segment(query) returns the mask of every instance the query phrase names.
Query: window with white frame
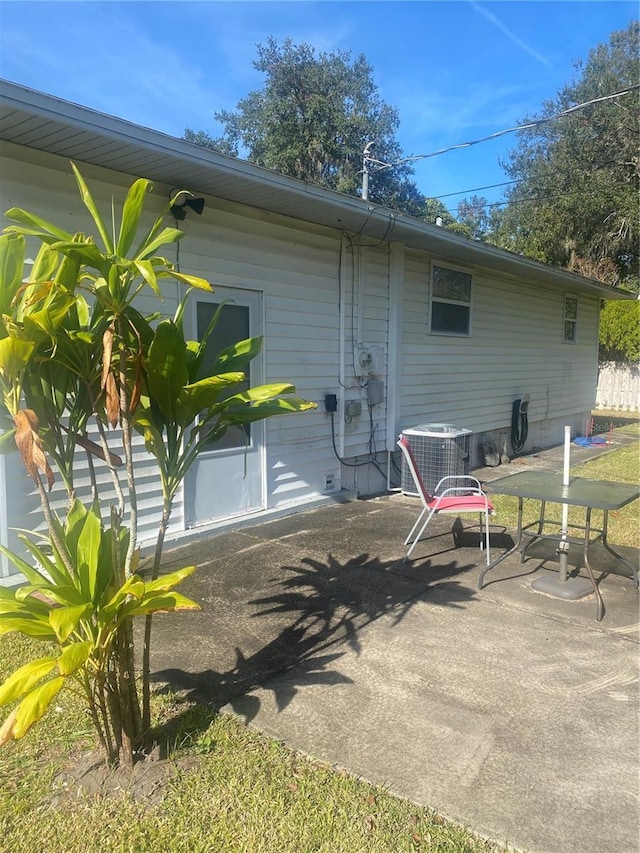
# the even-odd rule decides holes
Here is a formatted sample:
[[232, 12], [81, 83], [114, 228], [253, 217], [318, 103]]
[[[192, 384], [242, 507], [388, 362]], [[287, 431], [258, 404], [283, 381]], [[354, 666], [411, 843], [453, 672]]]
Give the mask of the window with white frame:
[[432, 270], [432, 280], [430, 306], [430, 331], [434, 333], [442, 333], [462, 335], [470, 335], [471, 295], [471, 289], [472, 277], [470, 273], [448, 267], [433, 265]]
[[566, 342], [575, 342], [577, 333], [577, 324], [578, 302], [577, 298], [565, 295], [564, 300], [563, 323], [563, 340]]

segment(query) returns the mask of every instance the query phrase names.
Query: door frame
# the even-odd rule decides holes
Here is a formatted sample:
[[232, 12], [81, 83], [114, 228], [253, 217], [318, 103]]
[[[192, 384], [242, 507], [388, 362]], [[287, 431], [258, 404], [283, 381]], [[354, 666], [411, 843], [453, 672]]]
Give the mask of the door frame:
[[[263, 511], [267, 505], [267, 494], [265, 424], [263, 420], [251, 423], [251, 441], [248, 449], [228, 448], [205, 450], [198, 455], [185, 479], [184, 490], [184, 522], [187, 529], [224, 521]], [[197, 487], [197, 467], [199, 461], [214, 464], [216, 460], [227, 460], [235, 458], [241, 459], [243, 465], [252, 461], [256, 464], [250, 474], [260, 480], [256, 487], [259, 497], [257, 504], [247, 507], [239, 506], [237, 510], [209, 517], [199, 517]], [[253, 337], [264, 334], [265, 319], [264, 304], [264, 291], [255, 289], [217, 284], [212, 292], [198, 291], [193, 293], [188, 305], [185, 320], [188, 338], [197, 340], [197, 302], [218, 303], [227, 299], [231, 304], [244, 305], [249, 308], [249, 335]], [[264, 354], [262, 350], [251, 362], [250, 385], [254, 386], [264, 384]]]

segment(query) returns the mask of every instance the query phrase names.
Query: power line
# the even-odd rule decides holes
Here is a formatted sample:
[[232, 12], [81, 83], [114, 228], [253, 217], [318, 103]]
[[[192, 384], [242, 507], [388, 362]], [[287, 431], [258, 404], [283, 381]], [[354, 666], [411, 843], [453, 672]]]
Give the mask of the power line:
[[427, 154], [415, 155], [401, 159], [394, 163], [385, 163], [374, 158], [369, 157], [366, 148], [364, 153], [365, 169], [370, 164], [376, 167], [376, 171], [380, 171], [406, 163], [441, 155], [451, 151], [469, 147], [498, 138], [504, 135], [532, 128], [565, 116], [589, 106], [628, 94], [640, 88], [640, 83], [623, 90], [576, 105], [553, 115], [510, 128], [502, 130], [478, 139], [453, 145]]
[[462, 191], [452, 192], [435, 196], [429, 196], [428, 198], [442, 199], [443, 198], [459, 195], [464, 195], [468, 193], [476, 192], [488, 189], [491, 189], [521, 182], [518, 180], [511, 180], [513, 181], [508, 181], [485, 186], [467, 189]]
[[[463, 195], [489, 189], [516, 184], [524, 184], [532, 182], [530, 178], [521, 178], [486, 186], [473, 188], [468, 189], [435, 196], [428, 196], [429, 199], [441, 199], [453, 196]], [[540, 180], [553, 178], [554, 175], [565, 175], [575, 174], [584, 175], [584, 170], [580, 169], [568, 170], [553, 170], [539, 177]], [[621, 165], [617, 160], [610, 160], [600, 164], [591, 165], [591, 171], [595, 172], [613, 165]], [[498, 206], [501, 204], [508, 204], [507, 200], [495, 203], [488, 203], [482, 207]]]
[[[507, 206], [517, 206], [521, 204], [533, 201], [548, 202], [568, 197], [575, 194], [576, 190], [549, 195], [545, 190], [541, 190], [539, 194], [527, 196], [520, 198], [488, 203], [480, 207], [489, 209]], [[596, 190], [581, 191], [581, 195], [587, 195], [592, 196], [597, 194]], [[454, 216], [457, 214], [457, 209], [452, 209], [446, 208], [447, 212]], [[609, 184], [609, 186], [615, 188], [627, 185], [622, 183]]]

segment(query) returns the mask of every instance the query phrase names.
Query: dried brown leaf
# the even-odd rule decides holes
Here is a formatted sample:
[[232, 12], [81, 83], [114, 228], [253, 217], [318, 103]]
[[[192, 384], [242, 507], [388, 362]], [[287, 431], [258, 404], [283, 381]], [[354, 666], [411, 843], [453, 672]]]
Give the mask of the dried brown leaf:
[[39, 421], [34, 411], [29, 409], [21, 409], [14, 416], [14, 421], [16, 428], [15, 441], [26, 469], [36, 484], [39, 479], [38, 470], [42, 471], [46, 478], [49, 490], [51, 490], [55, 478], [52, 470], [48, 462], [39, 432]]
[[119, 393], [115, 377], [113, 372], [109, 372], [106, 379], [105, 390], [105, 408], [108, 422], [113, 429], [117, 426], [120, 418], [120, 400]]
[[112, 366], [111, 366], [113, 346], [115, 334], [115, 329], [112, 323], [106, 330], [103, 335], [103, 356], [101, 383], [101, 388], [103, 391], [106, 387], [109, 375], [112, 374]]

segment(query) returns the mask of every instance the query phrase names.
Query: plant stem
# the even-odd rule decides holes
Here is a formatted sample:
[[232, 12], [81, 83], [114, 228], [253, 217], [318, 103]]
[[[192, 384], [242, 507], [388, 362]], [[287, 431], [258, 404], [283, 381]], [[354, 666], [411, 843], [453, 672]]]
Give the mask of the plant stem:
[[71, 577], [75, 576], [75, 568], [69, 556], [65, 545], [59, 536], [57, 527], [54, 521], [47, 493], [38, 472], [36, 472], [35, 481], [39, 496], [43, 513], [51, 539], [55, 545], [65, 566]]
[[[142, 729], [146, 736], [150, 729], [150, 656], [152, 621], [152, 615], [150, 612], [145, 619], [145, 625], [143, 647], [142, 678]], [[165, 537], [169, 522], [172, 506], [171, 499], [165, 498], [158, 535], [155, 548], [151, 579], [154, 580], [158, 577], [161, 561]]]

